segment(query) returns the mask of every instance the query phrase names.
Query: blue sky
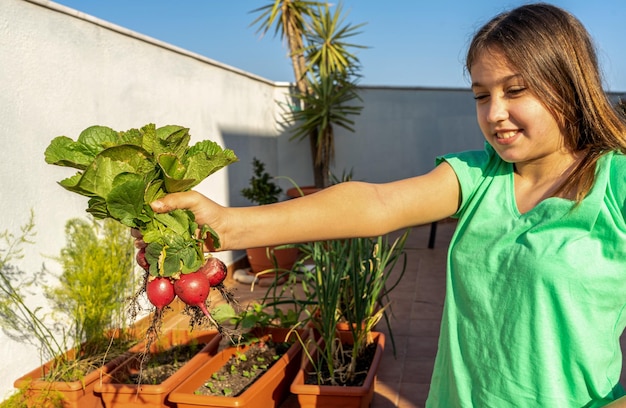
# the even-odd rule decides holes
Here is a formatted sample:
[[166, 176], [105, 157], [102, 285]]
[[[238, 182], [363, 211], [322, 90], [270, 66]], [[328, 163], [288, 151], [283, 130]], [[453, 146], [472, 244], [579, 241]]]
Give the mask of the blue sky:
[[[482, 24], [499, 12], [526, 3], [522, 1], [468, 0], [441, 0], [437, 1], [407, 0], [386, 1], [382, 0], [342, 0], [346, 21], [354, 24], [367, 23], [353, 42], [370, 47], [357, 52], [363, 66], [361, 85], [380, 85], [439, 87], [468, 87], [468, 82], [463, 69], [464, 51], [473, 32]], [[256, 16], [251, 11], [272, 1], [264, 0], [53, 0], [58, 3], [110, 22], [274, 81], [292, 81], [293, 75], [285, 47], [272, 33], [263, 38], [250, 25]], [[624, 34], [626, 19], [626, 0], [558, 0], [551, 2], [570, 11], [582, 21], [595, 39], [604, 75], [606, 90], [626, 92], [626, 41]]]

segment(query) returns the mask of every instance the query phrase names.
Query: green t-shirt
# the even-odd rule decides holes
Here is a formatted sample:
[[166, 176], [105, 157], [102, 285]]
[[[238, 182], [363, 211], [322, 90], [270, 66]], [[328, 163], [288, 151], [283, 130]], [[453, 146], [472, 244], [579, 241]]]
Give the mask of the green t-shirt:
[[555, 197], [544, 200], [528, 213], [520, 214], [515, 204], [512, 164], [503, 162], [488, 144], [486, 150], [467, 152], [438, 158], [438, 162], [445, 160], [453, 167], [460, 184], [462, 200], [458, 213], [458, 227], [451, 241], [447, 262], [446, 293], [439, 344], [427, 407], [449, 408], [460, 407], [495, 408], [516, 407], [600, 407], [625, 393], [619, 383], [622, 360], [619, 339], [626, 324], [626, 157], [615, 152], [604, 155], [597, 164], [595, 184], [588, 196], [574, 209], [572, 201]]

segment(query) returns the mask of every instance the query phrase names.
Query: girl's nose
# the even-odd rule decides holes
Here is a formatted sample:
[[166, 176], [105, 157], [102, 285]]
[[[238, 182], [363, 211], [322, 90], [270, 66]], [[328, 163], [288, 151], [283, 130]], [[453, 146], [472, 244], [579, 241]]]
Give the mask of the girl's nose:
[[508, 110], [507, 106], [506, 101], [500, 98], [491, 98], [488, 105], [486, 114], [486, 118], [489, 122], [493, 123], [497, 123], [502, 121], [508, 118]]

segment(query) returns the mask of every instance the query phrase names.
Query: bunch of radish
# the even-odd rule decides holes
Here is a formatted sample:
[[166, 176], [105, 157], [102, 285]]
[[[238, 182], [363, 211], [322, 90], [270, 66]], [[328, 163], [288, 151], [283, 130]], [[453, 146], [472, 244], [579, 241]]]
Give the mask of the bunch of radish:
[[[224, 279], [226, 278], [227, 270], [226, 265], [219, 259], [210, 255], [203, 266], [195, 272], [170, 277], [147, 275], [146, 284], [146, 292], [148, 300], [160, 311], [171, 303], [177, 297], [187, 305], [197, 307], [209, 318], [211, 318], [206, 306], [206, 302], [211, 288], [222, 288]], [[141, 248], [137, 254], [137, 263], [146, 271], [150, 268], [145, 258], [145, 248]]]

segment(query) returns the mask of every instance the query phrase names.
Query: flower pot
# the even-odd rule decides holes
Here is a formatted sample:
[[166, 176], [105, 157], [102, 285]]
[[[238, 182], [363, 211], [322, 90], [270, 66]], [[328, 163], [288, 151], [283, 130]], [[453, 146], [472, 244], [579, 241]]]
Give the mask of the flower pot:
[[[277, 267], [283, 270], [290, 270], [293, 266], [297, 259], [299, 254], [299, 249], [286, 247], [277, 249], [273, 246], [271, 247], [267, 247], [251, 248], [246, 250], [252, 273], [256, 274], [257, 278], [274, 278], [276, 274], [270, 273], [260, 274], [261, 272], [274, 269]], [[277, 261], [275, 266], [272, 256], [272, 252]]]
[[299, 187], [299, 189], [294, 187], [290, 188], [286, 191], [286, 195], [290, 198], [297, 198], [303, 196], [312, 194], [322, 190], [321, 188], [314, 186], [302, 186], [304, 187]]
[[[330, 408], [334, 407], [351, 408], [364, 408], [369, 407], [374, 394], [376, 375], [383, 355], [385, 343], [385, 338], [383, 332], [373, 332], [371, 333], [376, 346], [376, 350], [367, 375], [367, 376], [362, 386], [338, 386], [306, 384], [305, 381], [307, 373], [313, 370], [311, 362], [307, 361], [298, 372], [290, 388], [292, 394], [297, 396], [300, 407], [305, 408], [312, 408], [319, 407]], [[340, 335], [343, 343], [348, 343], [350, 340], [350, 333], [341, 331]], [[317, 352], [316, 347], [312, 352], [312, 358], [316, 358]]]
[[[94, 388], [101, 376], [105, 376], [109, 373], [130, 356], [128, 355], [123, 355], [92, 371], [86, 375], [80, 380], [64, 382], [62, 381], [47, 381], [42, 378], [49, 373], [54, 362], [54, 359], [22, 376], [14, 382], [14, 388], [25, 389], [25, 401], [27, 407], [40, 408], [50, 403], [50, 399], [58, 396], [61, 400], [64, 408], [100, 408], [104, 406], [99, 396], [94, 394]], [[77, 349], [72, 349], [67, 352], [68, 357], [73, 357]]]
[[146, 406], [151, 407], [170, 407], [174, 406], [168, 401], [168, 394], [179, 384], [205, 362], [211, 359], [217, 351], [221, 337], [217, 331], [204, 331], [172, 330], [165, 335], [150, 347], [150, 353], [154, 355], [159, 352], [170, 350], [176, 346], [185, 345], [194, 342], [204, 344], [196, 355], [185, 363], [166, 379], [157, 384], [150, 384], [146, 383], [138, 384], [125, 383], [123, 380], [139, 373], [141, 364], [140, 355], [146, 345], [140, 344], [130, 350], [136, 354], [122, 363], [101, 380], [95, 387], [95, 392], [100, 395], [105, 407], [125, 408]]
[[[248, 346], [243, 347], [229, 347], [223, 350], [212, 359], [199, 368], [196, 372], [178, 386], [170, 395], [169, 400], [179, 408], [214, 407], [238, 407], [259, 408], [278, 407], [287, 397], [290, 385], [300, 365], [302, 348], [300, 343], [292, 332], [290, 339], [296, 340], [284, 355], [279, 359], [264, 373], [241, 394], [233, 397], [227, 396], [196, 395], [195, 391], [205, 383], [208, 379], [231, 359], [236, 353], [245, 351]], [[262, 333], [271, 334], [274, 341], [279, 342], [285, 341], [290, 329], [266, 328]]]

